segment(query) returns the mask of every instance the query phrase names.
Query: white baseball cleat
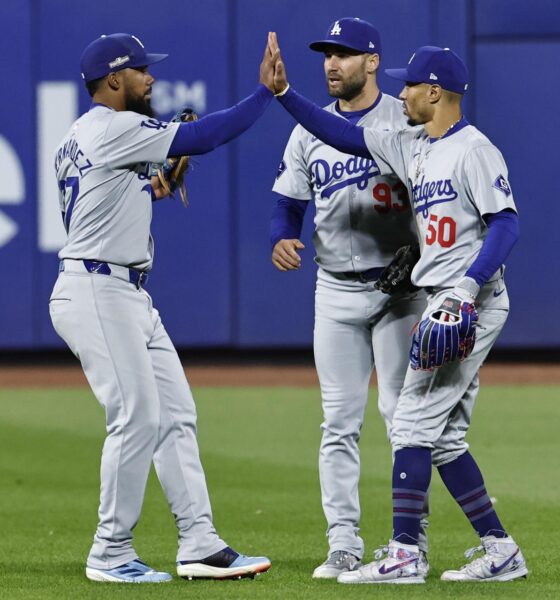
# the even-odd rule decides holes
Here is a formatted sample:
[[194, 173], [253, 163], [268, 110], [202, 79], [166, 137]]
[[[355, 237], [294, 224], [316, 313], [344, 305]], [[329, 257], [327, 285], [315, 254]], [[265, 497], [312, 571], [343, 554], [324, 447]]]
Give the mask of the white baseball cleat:
[[267, 571], [271, 566], [270, 560], [265, 557], [252, 557], [239, 554], [229, 547], [225, 547], [224, 549], [210, 556], [203, 559], [190, 561], [179, 561], [177, 564], [177, 574], [182, 577], [189, 580], [196, 579], [239, 579], [247, 577], [253, 578], [260, 573]]
[[351, 584], [418, 584], [425, 583], [425, 578], [418, 570], [418, 564], [420, 553], [417, 545], [408, 545], [391, 540], [388, 547], [383, 547], [375, 552], [376, 560], [353, 571], [343, 572], [337, 579], [338, 583]]
[[342, 573], [355, 570], [361, 566], [360, 560], [350, 553], [345, 551], [335, 551], [330, 553], [326, 561], [317, 567], [313, 573], [312, 578], [319, 579], [335, 579]]
[[155, 571], [138, 559], [136, 559], [113, 569], [97, 569], [86, 566], [86, 575], [89, 580], [100, 582], [123, 583], [161, 583], [173, 580], [169, 573]]
[[447, 570], [441, 576], [441, 580], [448, 581], [485, 582], [492, 581], [503, 582], [526, 576], [528, 571], [523, 555], [512, 537], [498, 538], [491, 536], [481, 538], [482, 544], [465, 552], [465, 558], [471, 558], [477, 551], [483, 551], [484, 555], [468, 563], [458, 570]]

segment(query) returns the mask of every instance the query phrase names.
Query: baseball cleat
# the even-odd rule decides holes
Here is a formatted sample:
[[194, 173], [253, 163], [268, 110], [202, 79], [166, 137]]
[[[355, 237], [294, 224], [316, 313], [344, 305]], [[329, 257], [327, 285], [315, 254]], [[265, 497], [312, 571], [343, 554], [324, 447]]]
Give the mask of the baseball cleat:
[[173, 577], [168, 573], [155, 571], [138, 559], [136, 559], [113, 569], [97, 569], [86, 566], [86, 575], [89, 580], [100, 582], [127, 583], [161, 583], [171, 581]]
[[343, 551], [334, 551], [328, 556], [327, 560], [317, 567], [312, 574], [312, 578], [321, 579], [336, 579], [341, 573], [355, 570], [361, 566], [360, 560], [350, 553]]
[[404, 544], [391, 540], [388, 547], [383, 547], [375, 552], [376, 560], [355, 570], [341, 573], [336, 580], [340, 583], [349, 584], [418, 584], [425, 583], [424, 576], [418, 572], [419, 551], [418, 546]]
[[480, 582], [496, 581], [501, 582], [527, 576], [528, 570], [523, 555], [512, 537], [498, 538], [491, 536], [481, 538], [482, 544], [465, 552], [465, 558], [471, 558], [476, 552], [483, 551], [484, 555], [468, 563], [458, 570], [447, 570], [440, 576], [443, 581], [457, 581]]
[[229, 547], [225, 547], [224, 549], [202, 560], [188, 561], [178, 561], [177, 566], [177, 574], [182, 577], [189, 580], [196, 579], [239, 579], [247, 577], [253, 578], [258, 574], [266, 571], [270, 568], [271, 564], [270, 560], [265, 557], [251, 557], [240, 554], [236, 552]]

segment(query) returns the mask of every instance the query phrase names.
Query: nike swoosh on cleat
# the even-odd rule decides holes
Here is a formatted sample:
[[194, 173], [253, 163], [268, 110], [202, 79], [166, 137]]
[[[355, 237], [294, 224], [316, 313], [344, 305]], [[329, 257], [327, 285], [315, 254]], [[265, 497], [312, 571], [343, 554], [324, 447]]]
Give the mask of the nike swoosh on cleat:
[[398, 564], [388, 568], [387, 569], [385, 564], [383, 564], [379, 569], [379, 573], [382, 574], [387, 574], [396, 570], [404, 567], [418, 560], [416, 559], [418, 558], [414, 558], [407, 561]]
[[503, 290], [498, 291], [494, 291], [493, 296], [496, 297], [500, 296], [505, 290], [505, 288], [501, 289]]
[[491, 563], [490, 570], [493, 575], [497, 574], [501, 571], [516, 557], [519, 552], [519, 548], [517, 548], [516, 552], [513, 554], [501, 564], [497, 566], [495, 566], [494, 562]]

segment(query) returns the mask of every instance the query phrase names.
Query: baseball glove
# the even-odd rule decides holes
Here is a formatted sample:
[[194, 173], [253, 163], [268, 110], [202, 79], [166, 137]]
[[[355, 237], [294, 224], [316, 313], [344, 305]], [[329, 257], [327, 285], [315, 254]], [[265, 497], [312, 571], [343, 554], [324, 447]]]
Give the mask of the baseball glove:
[[[163, 188], [167, 195], [174, 197], [175, 190], [179, 189], [181, 199], [183, 204], [187, 207], [188, 201], [186, 187], [184, 180], [186, 171], [190, 164], [190, 156], [186, 155], [184, 156], [167, 158], [163, 164], [158, 166], [156, 173]], [[172, 122], [188, 122], [197, 120], [197, 115], [191, 108], [184, 108], [173, 117]]]
[[440, 367], [457, 359], [461, 361], [468, 357], [474, 348], [476, 337], [476, 324], [478, 320], [478, 314], [473, 303], [466, 302], [454, 296], [448, 296], [443, 301], [441, 306], [418, 324], [414, 333], [410, 354], [410, 362], [412, 369], [429, 370]]
[[385, 268], [378, 279], [375, 284], [376, 289], [390, 295], [416, 291], [418, 288], [411, 283], [411, 272], [420, 257], [420, 251], [418, 243], [399, 248], [390, 264]]

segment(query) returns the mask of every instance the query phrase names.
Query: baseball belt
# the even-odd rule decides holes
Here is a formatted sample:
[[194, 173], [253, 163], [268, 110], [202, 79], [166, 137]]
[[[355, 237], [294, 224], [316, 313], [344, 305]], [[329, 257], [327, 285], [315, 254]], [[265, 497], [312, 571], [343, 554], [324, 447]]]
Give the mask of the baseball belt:
[[111, 276], [133, 284], [139, 289], [143, 287], [148, 281], [148, 273], [119, 265], [99, 261], [72, 259], [62, 259], [59, 264], [59, 272], [90, 273]]
[[384, 269], [384, 267], [378, 267], [363, 271], [335, 272], [329, 272], [333, 277], [347, 280], [358, 281], [362, 283], [367, 283], [378, 280], [380, 276]]

